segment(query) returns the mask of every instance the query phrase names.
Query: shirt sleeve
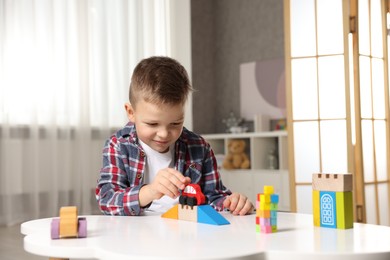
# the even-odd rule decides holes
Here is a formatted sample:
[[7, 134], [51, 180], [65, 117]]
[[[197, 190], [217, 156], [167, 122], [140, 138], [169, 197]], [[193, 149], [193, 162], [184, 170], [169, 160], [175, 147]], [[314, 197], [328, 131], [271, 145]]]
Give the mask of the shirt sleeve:
[[100, 177], [96, 189], [96, 197], [100, 210], [107, 215], [140, 215], [143, 211], [139, 204], [139, 193], [141, 185], [131, 187], [129, 180], [128, 180], [124, 162], [126, 155], [121, 152], [120, 145], [116, 137], [115, 136], [108, 140], [103, 149], [103, 166], [100, 172]]
[[202, 172], [204, 184], [203, 189], [204, 194], [207, 198], [210, 205], [218, 211], [224, 210], [223, 203], [227, 196], [232, 194], [230, 190], [224, 186], [219, 172], [217, 162], [213, 151], [210, 146], [206, 144], [207, 151], [203, 166]]

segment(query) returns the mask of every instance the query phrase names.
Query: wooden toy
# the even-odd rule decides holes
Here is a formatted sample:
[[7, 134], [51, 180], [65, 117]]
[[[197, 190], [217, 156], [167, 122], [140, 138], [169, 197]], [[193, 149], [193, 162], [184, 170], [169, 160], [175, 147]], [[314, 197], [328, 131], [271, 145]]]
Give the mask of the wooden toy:
[[352, 192], [350, 191], [348, 192], [336, 192], [336, 198], [337, 224], [337, 228], [344, 229], [354, 228], [353, 227], [353, 201]]
[[179, 199], [179, 205], [176, 205], [161, 215], [161, 217], [166, 218], [189, 221], [194, 222], [215, 225], [221, 225], [230, 224], [224, 217], [213, 208], [209, 205], [202, 205], [206, 202], [204, 194], [201, 191], [199, 184], [188, 184], [184, 189]]
[[160, 217], [180, 220], [183, 220], [200, 223], [214, 225], [225, 225], [231, 223], [222, 216], [222, 215], [209, 205], [205, 204], [206, 205], [202, 205], [190, 207], [181, 207], [181, 205], [176, 205], [163, 214]]
[[68, 238], [85, 238], [87, 235], [87, 223], [86, 218], [81, 218], [83, 217], [77, 218], [77, 208], [73, 206], [68, 207], [61, 207], [60, 212], [60, 218], [54, 218], [51, 223], [51, 239]]
[[315, 173], [317, 174], [313, 174], [312, 183], [313, 190], [328, 191], [336, 191], [334, 192], [343, 191], [352, 191], [352, 174], [327, 174]]
[[279, 198], [278, 194], [274, 194], [274, 186], [264, 186], [264, 193], [260, 193], [257, 195], [256, 208], [257, 206], [256, 213], [256, 232], [267, 233], [277, 232], [277, 214]]
[[191, 206], [192, 207], [195, 205], [201, 205], [205, 203], [205, 197], [201, 190], [200, 186], [197, 184], [188, 184], [184, 189], [180, 197], [179, 198], [179, 202], [182, 206], [187, 205]]
[[317, 173], [313, 175], [312, 190], [313, 208], [313, 222], [314, 226], [344, 229], [353, 228], [353, 217], [352, 176], [351, 174], [321, 174]]
[[178, 209], [178, 219], [183, 220], [195, 222], [198, 222], [197, 213], [197, 208], [198, 206], [191, 207], [185, 206], [179, 206]]
[[320, 225], [323, 227], [328, 227], [337, 228], [336, 223], [336, 195], [334, 191], [320, 191]]

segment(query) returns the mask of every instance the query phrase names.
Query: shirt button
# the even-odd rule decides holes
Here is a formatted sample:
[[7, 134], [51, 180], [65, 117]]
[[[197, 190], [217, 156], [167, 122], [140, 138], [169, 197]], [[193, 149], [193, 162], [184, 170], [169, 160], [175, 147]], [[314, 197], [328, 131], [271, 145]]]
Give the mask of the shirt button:
[[136, 176], [137, 179], [141, 179], [142, 175], [143, 174], [138, 173]]
[[145, 157], [145, 153], [143, 152], [141, 152], [140, 155], [141, 157]]
[[195, 168], [195, 163], [191, 163], [190, 166], [190, 168]]

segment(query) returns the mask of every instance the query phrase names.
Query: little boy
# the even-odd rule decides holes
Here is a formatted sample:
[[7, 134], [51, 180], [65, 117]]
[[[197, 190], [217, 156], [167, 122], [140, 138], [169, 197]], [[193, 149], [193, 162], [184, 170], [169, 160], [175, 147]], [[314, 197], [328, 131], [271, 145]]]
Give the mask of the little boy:
[[200, 136], [183, 127], [184, 119], [184, 108], [188, 95], [192, 89], [185, 68], [175, 60], [167, 57], [152, 57], [143, 60], [135, 67], [131, 80], [129, 95], [130, 103], [125, 103], [125, 109], [130, 122], [107, 141], [103, 150], [103, 165], [96, 190], [96, 196], [100, 209], [104, 214], [115, 215], [140, 215], [145, 210], [164, 212], [177, 203], [180, 192], [188, 183], [195, 183], [199, 184], [206, 198], [207, 203], [219, 211], [227, 208], [235, 215], [244, 215], [252, 212], [253, 206], [246, 196], [238, 193], [232, 193], [222, 183], [214, 154], [209, 144]]

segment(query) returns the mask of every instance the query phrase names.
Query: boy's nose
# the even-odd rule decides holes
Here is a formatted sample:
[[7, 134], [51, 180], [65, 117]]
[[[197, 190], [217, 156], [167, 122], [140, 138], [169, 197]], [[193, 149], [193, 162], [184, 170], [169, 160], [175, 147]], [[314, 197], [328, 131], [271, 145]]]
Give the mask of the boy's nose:
[[164, 128], [160, 128], [158, 132], [158, 136], [163, 138], [167, 137], [169, 133], [168, 129]]

